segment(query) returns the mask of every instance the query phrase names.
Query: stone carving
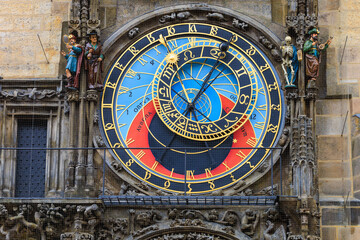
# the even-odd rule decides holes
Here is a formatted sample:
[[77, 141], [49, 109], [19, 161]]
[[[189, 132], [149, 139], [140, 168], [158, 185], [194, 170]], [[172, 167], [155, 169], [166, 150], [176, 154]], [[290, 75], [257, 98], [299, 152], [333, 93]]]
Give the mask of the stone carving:
[[14, 207], [14, 211], [15, 215], [10, 217], [7, 209], [4, 205], [0, 205], [0, 223], [1, 225], [0, 230], [0, 234], [5, 235], [5, 239], [8, 240], [12, 239], [12, 237], [18, 234], [27, 233], [31, 233], [31, 231], [39, 230], [39, 226], [33, 222], [28, 221], [30, 216], [33, 212], [33, 208], [29, 205], [23, 204], [25, 205], [19, 205], [18, 207]]
[[249, 27], [250, 26], [246, 23], [239, 20], [235, 18], [234, 17], [232, 24], [235, 27], [243, 31], [247, 31]]
[[88, 90], [87, 93], [86, 98], [88, 101], [92, 101], [97, 102], [98, 98], [98, 95], [96, 90]]
[[205, 16], [210, 20], [219, 21], [226, 21], [225, 16], [224, 18], [223, 14], [219, 13], [209, 13]]
[[297, 47], [298, 49], [302, 49], [305, 41], [305, 34], [307, 33], [307, 29], [311, 28], [316, 26], [318, 20], [315, 14], [305, 16], [305, 12], [299, 11], [299, 14], [296, 16], [287, 16], [286, 21], [288, 32], [294, 32], [296, 35], [296, 41]]
[[163, 218], [162, 217], [158, 212], [157, 212], [153, 210], [148, 210], [150, 211], [139, 212], [141, 213], [136, 214], [135, 219], [135, 223], [142, 228], [147, 227], [154, 224]]
[[271, 43], [272, 42], [265, 37], [266, 36], [261, 35], [259, 38], [259, 42], [265, 47], [270, 50], [271, 55], [273, 56], [276, 61], [280, 62], [281, 60], [281, 56], [279, 51], [275, 46], [275, 45]]
[[78, 91], [67, 91], [66, 94], [66, 100], [69, 102], [75, 101], [79, 101], [79, 95]]
[[95, 31], [99, 37], [100, 35], [100, 31], [99, 27], [101, 22], [99, 19], [91, 19], [87, 20], [87, 34], [88, 34]]
[[284, 146], [286, 145], [289, 139], [289, 135], [290, 131], [288, 128], [284, 128], [284, 129], [279, 141], [279, 145], [283, 147]]
[[259, 222], [259, 213], [256, 212], [250, 209], [247, 209], [241, 220], [241, 228], [242, 232], [251, 237], [254, 236], [255, 232], [255, 228], [256, 228]]
[[277, 195], [278, 193], [278, 184], [274, 184], [273, 186], [269, 186], [264, 188], [257, 193], [255, 194], [257, 195], [268, 196]]
[[267, 227], [265, 231], [264, 232], [264, 240], [286, 240], [286, 234], [284, 226], [282, 225], [277, 229], [274, 228], [275, 224], [270, 221], [267, 221], [266, 224]]
[[41, 100], [45, 98], [61, 97], [61, 93], [54, 90], [45, 89], [43, 90], [39, 90], [36, 88], [29, 88], [27, 89], [22, 89], [8, 90], [0, 91], [0, 98], [5, 98], [5, 99], [26, 101], [27, 100]]
[[98, 147], [104, 147], [105, 145], [105, 144], [101, 136], [100, 135], [96, 135], [98, 136], [95, 136], [95, 141]]
[[190, 12], [184, 11], [186, 12], [172, 13], [171, 14], [162, 16], [159, 20], [159, 22], [163, 24], [164, 23], [173, 21], [177, 19], [178, 20], [183, 20], [187, 19], [191, 16]]
[[138, 36], [139, 30], [140, 29], [136, 27], [132, 29], [128, 32], [128, 37], [131, 39], [133, 39], [137, 34]]

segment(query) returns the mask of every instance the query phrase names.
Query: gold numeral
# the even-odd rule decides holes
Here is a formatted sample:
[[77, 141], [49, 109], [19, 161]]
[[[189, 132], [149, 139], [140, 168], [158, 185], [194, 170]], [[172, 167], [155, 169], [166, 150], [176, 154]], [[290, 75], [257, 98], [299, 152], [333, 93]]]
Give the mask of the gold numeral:
[[265, 65], [260, 67], [260, 71], [263, 72], [271, 67], [269, 65], [267, 62]]
[[128, 125], [124, 123], [122, 124], [118, 124], [119, 129], [120, 128], [126, 125]]
[[214, 181], [208, 181], [208, 182], [210, 185], [210, 189], [213, 190], [215, 189], [215, 186]]
[[276, 82], [273, 84], [269, 84], [269, 88], [268, 86], [269, 91], [276, 90], [278, 87]]
[[205, 171], [206, 177], [213, 177], [212, 173], [211, 172], [211, 168], [206, 168]]
[[134, 159], [129, 159], [128, 163], [127, 161], [125, 165], [129, 167], [134, 163]]
[[266, 108], [266, 104], [260, 106], [259, 107], [258, 105], [257, 110], [264, 110], [265, 112]]
[[138, 72], [136, 72], [131, 69], [130, 68], [127, 72], [125, 77], [133, 78], [137, 73]]
[[280, 105], [278, 105], [272, 104], [271, 107], [272, 110], [275, 110], [280, 111]]
[[191, 179], [189, 178], [194, 179], [195, 179], [194, 174], [195, 170], [187, 170], [186, 173], [187, 179]]
[[245, 74], [247, 74], [246, 69], [244, 67], [244, 66], [238, 70], [235, 70], [235, 71], [238, 76], [239, 77], [240, 77]]
[[256, 49], [252, 46], [244, 52], [248, 53], [247, 54], [251, 56], [255, 54], [256, 53]]
[[189, 190], [188, 189], [187, 193], [191, 193], [192, 191], [191, 184], [189, 182], [187, 186]]
[[265, 91], [263, 86], [262, 88], [258, 89], [257, 92], [265, 96]]
[[254, 126], [255, 128], [262, 129], [264, 128], [265, 122], [256, 122]]
[[129, 51], [134, 55], [135, 55], [140, 51], [136, 49], [135, 46], [133, 46], [129, 48]]
[[116, 87], [116, 83], [107, 82], [105, 86], [106, 87], [115, 89], [114, 88]]
[[117, 112], [118, 111], [125, 109], [125, 105], [117, 105], [116, 108]]
[[103, 104], [102, 107], [105, 108], [112, 108], [112, 104]]
[[252, 147], [255, 147], [258, 140], [257, 138], [251, 137], [247, 140], [246, 144], [247, 144]]
[[162, 54], [161, 53], [157, 48], [157, 47], [152, 48], [155, 50], [157, 54], [156, 55]]
[[176, 40], [170, 40], [172, 41], [168, 41], [168, 42], [172, 49], [174, 49], [178, 48], [178, 45]]
[[197, 32], [196, 25], [194, 24], [189, 24], [189, 32]]
[[278, 129], [278, 126], [276, 126], [272, 124], [270, 124], [267, 130], [267, 132], [269, 132], [276, 133]]
[[150, 43], [156, 42], [155, 41], [156, 39], [155, 38], [150, 35], [152, 34], [150, 34], [146, 35], [146, 36]]
[[120, 86], [118, 93], [119, 95], [125, 93], [129, 91], [129, 88]]
[[145, 175], [144, 180], [148, 180], [151, 176], [151, 173], [147, 171]]
[[188, 39], [189, 43], [187, 43], [191, 46], [189, 47], [194, 47], [195, 45], [196, 38], [194, 37], [189, 37]]
[[138, 57], [138, 61], [143, 65], [141, 66], [145, 66], [145, 64], [149, 61], [147, 61], [141, 57], [139, 59]]
[[168, 179], [165, 183], [164, 181], [164, 188], [166, 188], [166, 189], [170, 187], [171, 183]]
[[176, 34], [175, 33], [175, 28], [169, 26], [167, 27], [168, 35], [169, 36]]
[[217, 35], [218, 27], [212, 26], [211, 30], [210, 31], [210, 35], [214, 35], [213, 36]]
[[115, 67], [122, 71], [123, 71], [124, 68], [122, 64], [119, 64], [118, 61], [115, 65]]
[[245, 159], [246, 156], [241, 150], [239, 151], [238, 152], [236, 155], [239, 156], [242, 160]]
[[130, 138], [128, 139], [127, 139], [125, 143], [127, 144], [125, 145], [129, 145], [135, 141], [134, 139]]
[[155, 170], [159, 163], [160, 162], [155, 161], [152, 167], [153, 170]]
[[250, 163], [252, 162], [248, 161], [247, 164], [249, 164], [249, 165], [252, 170], [255, 166]]
[[107, 131], [113, 129], [115, 129], [115, 125], [112, 123], [107, 123], [105, 126], [105, 130]]
[[142, 150], [136, 155], [136, 158], [140, 160], [146, 153]]

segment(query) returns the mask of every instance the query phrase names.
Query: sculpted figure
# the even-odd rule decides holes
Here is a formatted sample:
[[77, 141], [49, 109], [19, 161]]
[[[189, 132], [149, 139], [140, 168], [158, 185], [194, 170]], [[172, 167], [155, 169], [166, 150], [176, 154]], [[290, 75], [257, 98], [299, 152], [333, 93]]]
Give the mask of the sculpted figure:
[[325, 44], [320, 44], [319, 46], [318, 39], [319, 30], [315, 28], [313, 28], [307, 33], [310, 35], [310, 39], [307, 40], [304, 44], [303, 50], [305, 54], [306, 62], [306, 75], [308, 79], [312, 80], [316, 80], [319, 74], [320, 53], [326, 50], [330, 44], [332, 38], [328, 39]]
[[66, 45], [67, 50], [70, 52], [66, 53], [62, 50], [61, 53], [65, 58], [67, 61], [66, 69], [65, 69], [68, 82], [68, 84], [64, 87], [71, 89], [77, 89], [79, 86], [79, 78], [83, 54], [83, 50], [81, 45], [76, 44], [76, 37], [72, 34], [68, 35], [69, 41]]
[[95, 88], [101, 90], [103, 87], [103, 82], [101, 77], [102, 69], [102, 62], [104, 58], [104, 56], [102, 53], [102, 45], [99, 43], [98, 38], [99, 38], [96, 32], [92, 32], [89, 37], [90, 41], [90, 42], [86, 44], [85, 49], [85, 53], [86, 57], [85, 59], [86, 65], [85, 63], [85, 68], [87, 71], [87, 80], [89, 89], [93, 89]]
[[242, 217], [241, 222], [241, 228], [242, 232], [246, 234], [251, 237], [252, 236], [255, 234], [255, 229], [259, 221], [259, 214], [254, 211], [248, 209], [245, 211], [245, 215]]
[[287, 84], [287, 86], [295, 86], [294, 84], [296, 79], [299, 63], [297, 57], [297, 50], [295, 46], [291, 44], [291, 37], [286, 35], [285, 39], [285, 43], [286, 44], [281, 47], [282, 53], [282, 67], [286, 78]]

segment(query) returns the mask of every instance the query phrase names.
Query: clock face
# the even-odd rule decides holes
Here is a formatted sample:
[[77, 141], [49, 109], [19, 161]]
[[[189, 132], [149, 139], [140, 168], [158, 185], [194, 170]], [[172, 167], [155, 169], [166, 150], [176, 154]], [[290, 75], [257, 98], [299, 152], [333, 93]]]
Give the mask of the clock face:
[[161, 189], [173, 192], [204, 193], [227, 187], [239, 180], [247, 177], [269, 154], [270, 150], [266, 149], [275, 145], [283, 124], [283, 98], [279, 78], [271, 63], [262, 51], [249, 40], [228, 29], [204, 23], [181, 23], [160, 28], [141, 37], [121, 53], [108, 72], [101, 102], [102, 128], [106, 141], [116, 160], [120, 162], [128, 172], [142, 181]]

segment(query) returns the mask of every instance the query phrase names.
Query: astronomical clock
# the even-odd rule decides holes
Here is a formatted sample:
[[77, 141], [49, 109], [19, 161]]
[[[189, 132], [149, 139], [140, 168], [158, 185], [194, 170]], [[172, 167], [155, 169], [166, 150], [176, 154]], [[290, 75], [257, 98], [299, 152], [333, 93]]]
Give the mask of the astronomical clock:
[[126, 47], [122, 50], [109, 68], [101, 101], [101, 123], [103, 134], [114, 158], [121, 164], [126, 171], [139, 180], [155, 188], [175, 193], [200, 194], [210, 192], [228, 187], [240, 180], [245, 179], [269, 156], [270, 148], [276, 145], [283, 125], [284, 102], [279, 77], [270, 60], [254, 42], [233, 29], [207, 23], [195, 22], [186, 22], [159, 27], [137, 37]]

